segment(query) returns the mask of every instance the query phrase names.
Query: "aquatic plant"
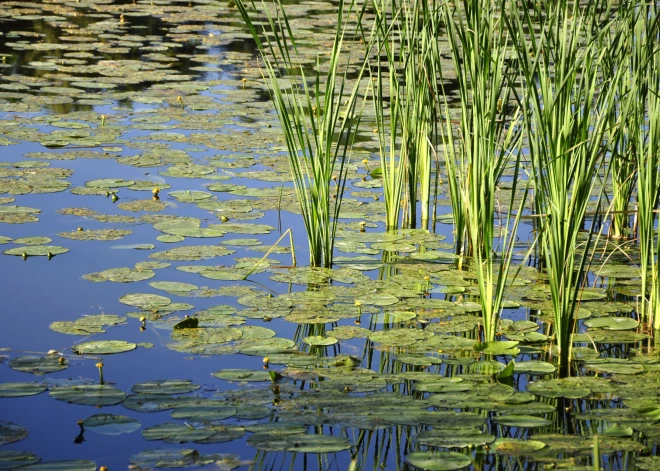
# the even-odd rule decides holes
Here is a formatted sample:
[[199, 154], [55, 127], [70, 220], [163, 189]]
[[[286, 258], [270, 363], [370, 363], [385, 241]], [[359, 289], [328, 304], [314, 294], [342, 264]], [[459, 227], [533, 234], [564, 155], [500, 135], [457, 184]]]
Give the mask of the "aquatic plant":
[[[445, 6], [444, 16], [460, 98], [460, 122], [457, 136], [445, 95], [443, 115], [445, 131], [442, 136], [453, 213], [455, 221], [455, 244], [457, 253], [471, 257], [477, 278], [484, 330], [484, 341], [493, 341], [506, 286], [517, 231], [525, 200], [524, 196], [516, 209], [518, 177], [521, 170], [519, 113], [508, 114], [510, 96], [509, 71], [506, 63], [509, 53], [507, 32], [504, 22], [495, 18], [489, 10], [490, 2], [463, 1], [452, 8]], [[500, 228], [496, 227], [497, 214], [496, 201], [502, 178], [511, 161], [515, 164], [505, 223]], [[496, 261], [494, 255], [498, 237], [500, 242], [500, 258]]]
[[[589, 9], [581, 10], [576, 3], [570, 7], [563, 3], [548, 5], [546, 11], [522, 9], [514, 1], [507, 22], [513, 39], [524, 87], [521, 103], [529, 146], [534, 188], [534, 204], [537, 215], [544, 215], [539, 241], [550, 287], [554, 320], [553, 326], [561, 377], [569, 374], [571, 339], [577, 323], [576, 314], [580, 300], [580, 293], [586, 282], [585, 271], [594, 247], [593, 238], [596, 227], [592, 223], [586, 240], [579, 238], [599, 172], [603, 168], [605, 152], [602, 145], [608, 122], [600, 117], [614, 104], [615, 87], [601, 83], [599, 70], [603, 53], [598, 51], [593, 40], [583, 45], [583, 39], [588, 37]], [[537, 31], [536, 23], [540, 21], [540, 36], [526, 35], [524, 31]]]
[[[357, 77], [348, 79], [348, 67], [350, 56], [344, 57], [344, 38], [349, 27], [345, 20], [355, 12], [355, 1], [347, 5], [341, 0], [338, 7], [336, 32], [332, 47], [323, 65], [327, 72], [321, 72], [321, 56], [317, 60], [316, 74], [311, 87], [297, 52], [297, 43], [283, 6], [279, 1], [273, 1], [274, 15], [264, 3], [260, 10], [252, 1], [250, 12], [243, 0], [238, 0], [236, 4], [261, 55], [272, 99], [278, 114], [285, 137], [292, 177], [308, 238], [311, 266], [332, 267], [334, 243], [338, 218], [345, 187], [350, 153], [361, 117], [361, 110], [357, 107], [358, 95], [365, 66], [358, 67]], [[268, 30], [263, 26], [259, 31], [251, 19], [251, 13], [265, 11]], [[355, 20], [360, 21], [361, 12]]]

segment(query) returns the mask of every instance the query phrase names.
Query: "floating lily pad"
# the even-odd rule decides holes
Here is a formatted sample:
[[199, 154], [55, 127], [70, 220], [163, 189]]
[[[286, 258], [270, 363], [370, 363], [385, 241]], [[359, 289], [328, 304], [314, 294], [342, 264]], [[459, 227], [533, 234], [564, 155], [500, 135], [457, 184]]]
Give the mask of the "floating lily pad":
[[66, 461], [61, 461], [43, 462], [31, 465], [21, 468], [22, 470], [31, 471], [96, 471], [97, 468], [95, 462], [87, 460], [68, 460]]
[[106, 229], [100, 230], [89, 230], [66, 232], [58, 233], [58, 236], [74, 240], [102, 240], [106, 241], [111, 240], [119, 240], [133, 232], [130, 230]]
[[169, 282], [162, 281], [158, 282], [152, 282], [148, 284], [154, 288], [170, 292], [181, 292], [183, 293], [193, 291], [199, 289], [199, 287], [195, 285], [187, 283], [177, 282]]
[[129, 417], [119, 415], [105, 414], [98, 414], [86, 418], [83, 422], [85, 429], [104, 435], [109, 435], [114, 436], [133, 432], [139, 429], [141, 425], [139, 421]]
[[0, 470], [15, 469], [39, 462], [41, 460], [37, 456], [30, 452], [14, 450], [7, 450], [5, 451], [0, 451]]
[[108, 281], [124, 283], [135, 282], [153, 278], [156, 274], [151, 270], [142, 270], [123, 267], [125, 268], [118, 268], [110, 269], [99, 272], [83, 275], [83, 279], [94, 282], [99, 282]]
[[198, 390], [201, 386], [194, 384], [188, 380], [155, 380], [136, 384], [132, 386], [131, 390], [136, 393], [161, 395], [160, 394], [166, 395], [173, 394], [184, 394]]
[[0, 445], [3, 445], [11, 443], [22, 440], [24, 438], [28, 435], [28, 430], [20, 425], [7, 421], [0, 420]]
[[529, 415], [504, 415], [493, 418], [493, 421], [497, 424], [520, 428], [534, 428], [547, 426], [552, 423], [551, 421], [543, 418]]
[[526, 373], [536, 375], [540, 375], [551, 374], [555, 372], [556, 368], [553, 364], [541, 361], [531, 360], [529, 361], [515, 362], [514, 369], [515, 373]]
[[149, 309], [156, 309], [168, 306], [172, 301], [168, 298], [163, 296], [145, 293], [134, 293], [122, 296], [119, 300], [122, 304], [139, 307], [146, 310]]
[[101, 188], [105, 189], [126, 187], [134, 184], [135, 182], [131, 180], [127, 181], [122, 179], [111, 179], [101, 179], [89, 181], [85, 183], [85, 186], [92, 188]]
[[123, 401], [126, 396], [121, 390], [110, 386], [93, 384], [91, 385], [83, 385], [61, 386], [52, 389], [48, 392], [53, 398], [70, 403], [82, 405], [101, 406], [108, 406], [117, 404]]
[[123, 323], [126, 321], [126, 317], [108, 314], [102, 314], [98, 315], [93, 315], [85, 316], [75, 321], [57, 321], [50, 324], [50, 329], [60, 333], [75, 335], [88, 335], [96, 333], [101, 333], [105, 332], [104, 327]]
[[68, 363], [61, 357], [52, 355], [40, 357], [36, 356], [23, 356], [12, 359], [9, 363], [9, 367], [18, 371], [40, 375], [60, 371], [69, 367]]
[[180, 419], [204, 422], [205, 421], [217, 421], [226, 419], [235, 415], [237, 411], [235, 407], [228, 405], [221, 401], [213, 401], [209, 400], [196, 404], [192, 404], [176, 407], [170, 414], [173, 419]]
[[235, 455], [222, 454], [202, 455], [197, 450], [191, 449], [164, 449], [146, 450], [130, 457], [131, 464], [143, 468], [179, 468], [208, 465], [212, 464], [220, 469], [233, 469], [243, 464]]
[[212, 194], [207, 192], [202, 191], [188, 190], [181, 190], [169, 192], [169, 195], [175, 198], [181, 202], [195, 202], [203, 200], [212, 197]]
[[231, 381], [244, 382], [257, 382], [270, 381], [271, 379], [268, 371], [259, 370], [237, 369], [224, 369], [213, 373], [214, 376], [220, 379]]
[[126, 211], [137, 212], [141, 211], [156, 212], [162, 211], [166, 207], [163, 203], [159, 201], [149, 200], [133, 200], [135, 201], [123, 202], [118, 205], [119, 208]]
[[470, 457], [460, 453], [454, 452], [440, 452], [421, 451], [411, 453], [405, 456], [405, 461], [412, 466], [423, 470], [432, 471], [449, 471], [462, 469], [470, 465], [472, 461]]
[[591, 328], [598, 328], [608, 330], [629, 330], [636, 329], [640, 323], [635, 319], [624, 317], [603, 317], [601, 318], [589, 319], [584, 321], [584, 325]]
[[247, 444], [260, 450], [269, 451], [287, 451], [299, 453], [334, 453], [348, 449], [352, 446], [345, 438], [337, 436], [319, 435], [294, 435], [255, 434], [248, 438]]
[[36, 383], [0, 383], [0, 397], [18, 397], [35, 395], [41, 393], [47, 389], [44, 385]]
[[496, 438], [491, 435], [485, 434], [478, 429], [470, 427], [448, 427], [424, 431], [417, 436], [417, 442], [423, 445], [436, 447], [451, 448], [462, 448], [482, 446], [493, 442]]
[[303, 339], [303, 342], [313, 347], [322, 347], [329, 346], [333, 345], [337, 343], [337, 339], [333, 337], [319, 336], [308, 336]]
[[12, 243], [27, 245], [45, 245], [51, 243], [52, 239], [45, 237], [26, 237], [22, 238], [14, 239]]
[[120, 340], [101, 340], [97, 341], [91, 341], [72, 346], [72, 351], [77, 354], [101, 355], [104, 354], [114, 354], [121, 353], [133, 350], [138, 347], [136, 344]]
[[523, 456], [532, 454], [542, 449], [546, 446], [543, 442], [535, 440], [509, 439], [502, 438], [496, 440], [493, 447], [495, 453], [503, 455], [518, 456]]
[[18, 247], [6, 250], [3, 253], [7, 255], [22, 256], [45, 256], [49, 257], [65, 253], [69, 251], [69, 249], [59, 246], [25, 246], [21, 247]]
[[154, 253], [149, 256], [149, 258], [160, 260], [170, 260], [174, 261], [178, 260], [185, 261], [190, 261], [203, 260], [232, 254], [234, 251], [222, 246], [188, 246], [184, 247], [178, 247], [167, 251]]

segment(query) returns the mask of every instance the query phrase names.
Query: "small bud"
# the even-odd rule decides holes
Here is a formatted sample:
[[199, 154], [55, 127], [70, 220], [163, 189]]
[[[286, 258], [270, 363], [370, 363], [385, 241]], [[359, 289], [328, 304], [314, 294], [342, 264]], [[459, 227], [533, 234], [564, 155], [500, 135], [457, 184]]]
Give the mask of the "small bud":
[[226, 215], [222, 215], [220, 218], [220, 219], [222, 222], [226, 222], [230, 220], [229, 219]]
[[118, 199], [119, 199], [117, 195], [113, 193], [111, 199], [114, 204]]
[[78, 231], [80, 232], [84, 230], [83, 229], [82, 227], [78, 227], [77, 230]]
[[154, 195], [158, 195], [160, 191], [158, 187], [154, 187], [156, 188], [152, 189], [152, 194]]
[[64, 364], [66, 360], [62, 357], [61, 356], [58, 360], [58, 363], [62, 365]]

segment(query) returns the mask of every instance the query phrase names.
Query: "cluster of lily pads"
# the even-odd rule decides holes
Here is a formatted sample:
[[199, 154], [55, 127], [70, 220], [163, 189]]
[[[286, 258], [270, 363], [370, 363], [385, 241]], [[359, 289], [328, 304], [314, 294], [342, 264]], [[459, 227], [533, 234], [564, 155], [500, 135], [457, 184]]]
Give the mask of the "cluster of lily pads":
[[[232, 5], [204, 0], [184, 1], [123, 2], [81, 0], [43, 3], [5, 2], [0, 4], [2, 58], [0, 84], [0, 231], [15, 234], [23, 228], [42, 235], [0, 236], [3, 254], [26, 258], [26, 262], [2, 256], [3, 270], [15, 261], [39, 271], [37, 256], [78, 259], [83, 244], [97, 244], [100, 250], [131, 249], [150, 254], [138, 263], [79, 273], [80, 279], [68, 281], [77, 287], [93, 283], [137, 283], [118, 299], [117, 314], [104, 313], [50, 321], [53, 338], [73, 340], [69, 351], [27, 355], [8, 350], [5, 367], [25, 374], [25, 381], [0, 383], [0, 400], [46, 393], [73, 406], [124, 407], [126, 415], [96, 411], [80, 423], [81, 430], [117, 436], [138, 431], [155, 446], [125, 460], [140, 469], [217, 465], [222, 470], [244, 466], [247, 458], [220, 452], [217, 444], [238, 441], [256, 449], [255, 466], [274, 467], [277, 454], [338, 453], [365, 468], [377, 448], [378, 463], [390, 468], [399, 455], [414, 468], [433, 470], [496, 468], [592, 469], [594, 446], [615, 468], [618, 455], [633, 456], [637, 469], [658, 469], [658, 457], [648, 456], [660, 434], [660, 403], [657, 399], [659, 360], [634, 314], [641, 276], [617, 243], [599, 241], [609, 264], [590, 273], [602, 283], [582, 292], [579, 333], [573, 336], [574, 377], [555, 379], [550, 292], [544, 273], [527, 266], [516, 266], [495, 343], [478, 343], [482, 321], [474, 270], [456, 270], [453, 247], [442, 235], [423, 230], [382, 231], [385, 215], [381, 180], [372, 174], [378, 163], [378, 137], [361, 131], [360, 145], [345, 171], [350, 184], [342, 201], [333, 269], [288, 265], [291, 247], [273, 246], [276, 220], [285, 228], [299, 226], [299, 209], [280, 133], [254, 53], [231, 50], [248, 37]], [[165, 331], [165, 348], [188, 356], [245, 355], [260, 357], [266, 368], [210, 371], [219, 381], [208, 388], [185, 379], [153, 379], [133, 385], [128, 392], [105, 382], [97, 379], [65, 380], [81, 358], [96, 362], [111, 354], [141, 355]], [[331, 4], [304, 2], [287, 10], [293, 29], [315, 35], [315, 42], [334, 37], [324, 26], [335, 13]], [[0, 469], [92, 471], [98, 464], [83, 460], [39, 463], [39, 453], [0, 448]], [[137, 320], [154, 334], [153, 342], [135, 343], [110, 334]], [[16, 422], [0, 421], [0, 447], [26, 438], [29, 430]], [[88, 160], [110, 165], [114, 173], [81, 183], [76, 175]], [[299, 56], [316, 68], [318, 50], [302, 43]], [[143, 429], [140, 414], [161, 412], [163, 422]], [[38, 201], [59, 202], [59, 196], [80, 204], [56, 203], [58, 211], [36, 208]], [[450, 228], [451, 215], [436, 214], [439, 229]], [[148, 226], [153, 240], [137, 240], [135, 231]], [[519, 197], [503, 186], [498, 189], [503, 200]], [[297, 328], [293, 339], [282, 334], [291, 324]], [[247, 276], [265, 286], [240, 282]], [[439, 203], [447, 187], [439, 182]], [[51, 221], [67, 230], [51, 231]], [[191, 444], [172, 449], [166, 444]]]

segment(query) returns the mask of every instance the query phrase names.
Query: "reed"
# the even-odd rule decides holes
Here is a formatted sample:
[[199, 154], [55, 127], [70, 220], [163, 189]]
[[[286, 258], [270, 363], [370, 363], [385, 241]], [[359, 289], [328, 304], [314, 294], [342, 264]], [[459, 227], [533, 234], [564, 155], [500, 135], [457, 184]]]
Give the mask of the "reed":
[[[443, 10], [460, 98], [460, 123], [456, 131], [453, 126], [448, 104], [445, 100], [443, 145], [455, 221], [461, 221], [457, 226], [456, 244], [464, 244], [456, 252], [472, 256], [479, 289], [484, 331], [482, 340], [489, 342], [494, 340], [513, 252], [513, 244], [522, 212], [522, 202], [516, 209], [517, 176], [521, 169], [520, 150], [519, 113], [506, 114], [510, 98], [509, 73], [506, 61], [509, 54], [508, 35], [504, 21], [498, 20], [490, 9], [490, 1], [475, 1], [464, 0], [451, 10], [448, 6]], [[511, 162], [515, 163], [513, 186], [505, 223], [502, 228], [496, 227], [496, 194], [506, 168]], [[500, 252], [497, 261], [494, 250], [498, 243]], [[460, 234], [464, 229], [465, 239]]]
[[641, 287], [642, 301], [640, 310], [647, 321], [655, 329], [660, 329], [660, 276], [659, 269], [660, 243], [657, 233], [657, 209], [660, 202], [660, 95], [660, 53], [658, 46], [660, 39], [660, 17], [657, 5], [645, 4], [640, 9], [635, 25], [634, 39], [638, 61], [637, 66], [639, 85], [645, 98], [646, 117], [642, 122], [642, 128], [638, 135], [636, 158], [638, 173], [636, 195], [638, 211], [637, 228], [640, 256]]
[[[244, 0], [237, 0], [236, 4], [260, 53], [271, 95], [284, 133], [294, 185], [301, 210], [309, 244], [310, 265], [331, 267], [336, 229], [344, 191], [350, 155], [361, 116], [358, 94], [365, 68], [365, 62], [358, 67], [357, 77], [348, 78], [349, 67], [351, 55], [344, 52], [344, 42], [349, 26], [345, 19], [354, 14], [357, 26], [364, 11], [355, 11], [355, 0], [347, 4], [342, 0], [338, 2], [336, 34], [324, 68], [328, 72], [321, 72], [319, 57], [314, 78], [308, 82], [307, 73], [298, 58], [296, 41], [283, 6], [279, 0], [273, 0], [274, 14], [263, 1], [259, 10], [252, 0], [250, 12]], [[258, 30], [250, 17], [260, 11], [265, 12], [265, 24]]]
[[[580, 10], [577, 2], [570, 6], [562, 2], [556, 4], [545, 3], [545, 12], [522, 9], [514, 2], [507, 22], [516, 46], [516, 54], [524, 83], [522, 100], [525, 128], [529, 143], [529, 153], [533, 169], [535, 213], [545, 215], [539, 239], [550, 286], [560, 377], [570, 374], [571, 338], [576, 326], [580, 293], [586, 281], [585, 271], [594, 247], [595, 224], [591, 224], [586, 241], [579, 238], [598, 173], [603, 169], [605, 154], [603, 144], [608, 123], [602, 117], [612, 105], [616, 93], [611, 84], [601, 83], [599, 70], [603, 53], [599, 52], [594, 41], [583, 41], [590, 37], [589, 10]], [[524, 33], [537, 31], [536, 20], [541, 22], [539, 36]]]

